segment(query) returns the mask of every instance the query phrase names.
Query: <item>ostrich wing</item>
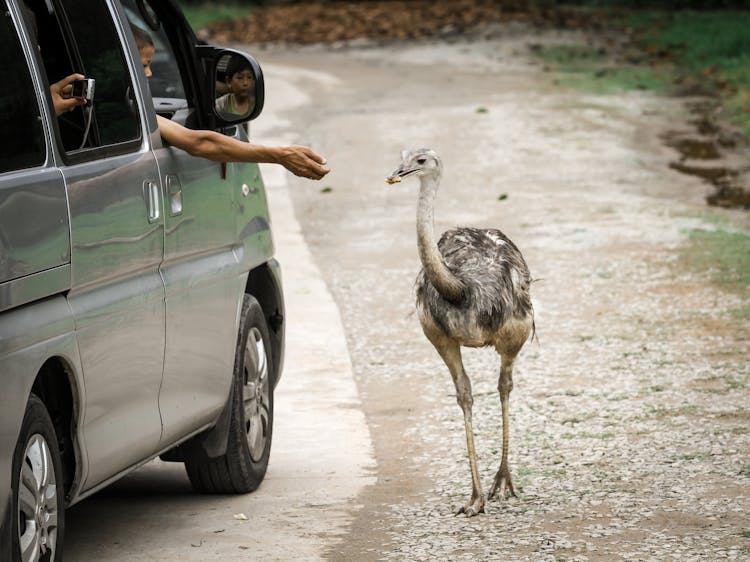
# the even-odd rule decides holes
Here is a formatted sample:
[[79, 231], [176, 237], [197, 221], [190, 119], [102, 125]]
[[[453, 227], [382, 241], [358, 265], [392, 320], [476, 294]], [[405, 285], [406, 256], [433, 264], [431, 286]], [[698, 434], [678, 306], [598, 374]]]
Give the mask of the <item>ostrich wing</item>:
[[463, 302], [451, 304], [444, 300], [430, 284], [422, 271], [417, 281], [417, 300], [427, 307], [437, 322], [447, 328], [457, 320], [456, 314], [471, 315], [481, 329], [497, 330], [513, 316], [527, 316], [531, 311], [529, 288], [531, 280], [529, 270], [521, 253], [512, 241], [499, 230], [462, 227], [446, 231], [439, 240], [438, 247], [448, 268], [465, 284], [466, 289]]

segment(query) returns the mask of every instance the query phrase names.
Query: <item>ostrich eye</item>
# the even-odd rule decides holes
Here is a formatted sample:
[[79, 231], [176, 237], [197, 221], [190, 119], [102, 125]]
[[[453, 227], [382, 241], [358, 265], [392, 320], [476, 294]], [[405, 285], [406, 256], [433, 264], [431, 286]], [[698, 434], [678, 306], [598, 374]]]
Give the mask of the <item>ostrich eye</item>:
[[417, 161], [418, 164], [422, 165], [426, 163], [426, 158], [418, 158]]

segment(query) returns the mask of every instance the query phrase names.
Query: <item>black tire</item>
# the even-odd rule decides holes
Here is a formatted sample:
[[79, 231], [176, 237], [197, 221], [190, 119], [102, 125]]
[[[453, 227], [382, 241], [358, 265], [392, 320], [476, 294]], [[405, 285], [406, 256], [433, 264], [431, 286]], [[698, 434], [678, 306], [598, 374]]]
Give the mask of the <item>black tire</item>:
[[28, 401], [13, 459], [12, 472], [11, 549], [14, 562], [38, 559], [53, 562], [63, 560], [64, 521], [64, 491], [61, 459], [54, 427], [44, 404], [38, 397], [32, 394]]
[[263, 311], [256, 299], [249, 295], [245, 295], [243, 304], [235, 358], [233, 395], [227, 449], [224, 455], [210, 459], [200, 447], [195, 447], [186, 458], [185, 467], [193, 488], [196, 492], [220, 494], [251, 492], [258, 488], [265, 476], [270, 454], [273, 425], [273, 366], [271, 362], [271, 344], [267, 325]]

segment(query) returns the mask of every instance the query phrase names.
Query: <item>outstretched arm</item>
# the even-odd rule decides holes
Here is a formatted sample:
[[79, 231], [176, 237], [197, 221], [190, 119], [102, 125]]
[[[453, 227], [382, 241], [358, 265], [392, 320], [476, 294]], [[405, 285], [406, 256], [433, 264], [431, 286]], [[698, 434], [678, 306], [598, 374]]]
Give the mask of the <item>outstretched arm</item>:
[[197, 130], [189, 129], [161, 116], [157, 116], [159, 131], [162, 139], [171, 145], [186, 151], [190, 154], [219, 162], [240, 162], [273, 163], [281, 164], [296, 176], [319, 180], [330, 171], [325, 165], [325, 159], [307, 147], [301, 146], [270, 147], [241, 141], [213, 131]]

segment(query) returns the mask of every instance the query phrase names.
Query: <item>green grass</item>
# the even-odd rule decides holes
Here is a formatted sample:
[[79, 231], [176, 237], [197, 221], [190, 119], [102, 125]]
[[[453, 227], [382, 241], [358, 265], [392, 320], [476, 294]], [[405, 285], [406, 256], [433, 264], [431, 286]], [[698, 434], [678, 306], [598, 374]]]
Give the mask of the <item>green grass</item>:
[[[604, 50], [583, 46], [560, 46], [540, 47], [535, 50], [540, 59], [560, 73], [559, 83], [567, 87], [603, 95], [623, 91], [642, 89], [660, 92], [669, 91], [678, 86], [681, 90], [715, 94], [721, 99], [729, 119], [750, 138], [750, 24], [750, 10], [706, 10], [698, 11], [679, 9], [658, 11], [633, 9], [637, 2], [619, 2], [615, 0], [590, 0], [566, 3], [581, 4], [633, 30], [637, 45], [645, 54], [637, 65], [618, 61]], [[624, 12], [614, 12], [606, 10], [617, 6], [631, 8]]]
[[750, 10], [695, 11], [687, 10], [678, 10], [670, 12], [641, 12], [630, 16], [626, 22], [641, 33], [641, 43], [647, 48], [655, 48], [669, 53], [674, 60], [674, 64], [684, 78], [711, 85], [722, 98], [732, 120], [750, 137], [750, 31]]
[[[711, 12], [683, 11], [663, 12], [665, 13], [645, 12], [632, 16], [626, 21], [645, 30], [644, 41], [648, 44], [667, 49], [678, 56], [680, 64], [694, 72], [698, 72], [712, 66], [728, 70], [739, 70], [750, 61], [750, 35], [747, 30], [750, 25], [750, 11], [729, 11]], [[743, 74], [747, 76], [749, 72], [745, 68]]]
[[196, 30], [218, 21], [243, 18], [249, 15], [251, 8], [246, 5], [244, 6], [230, 2], [215, 4], [207, 2], [200, 4], [179, 2], [182, 9], [191, 26]]
[[745, 306], [735, 309], [731, 309], [730, 313], [732, 317], [741, 320], [750, 320], [750, 305]]
[[720, 229], [711, 231], [696, 229], [688, 231], [688, 243], [681, 255], [688, 266], [695, 271], [709, 272], [713, 281], [726, 288], [737, 290], [747, 288], [750, 284], [750, 238], [747, 234], [736, 232], [730, 232]]
[[539, 58], [560, 73], [558, 81], [563, 86], [600, 95], [615, 93], [619, 91], [645, 90], [666, 91], [672, 83], [674, 77], [668, 69], [655, 69], [622, 63], [616, 63], [605, 53], [600, 50], [589, 47], [573, 45], [543, 47], [536, 52]]
[[[672, 216], [696, 218], [707, 225], [709, 229], [693, 229], [685, 231], [689, 239], [680, 252], [680, 265], [686, 266], [694, 272], [709, 273], [712, 281], [727, 289], [738, 291], [747, 291], [750, 281], [750, 234], [740, 225], [727, 220], [727, 216], [720, 214], [713, 210], [704, 210], [699, 212], [685, 213], [678, 213]], [[726, 311], [733, 318], [740, 320], [750, 319], [750, 304], [744, 304]]]

